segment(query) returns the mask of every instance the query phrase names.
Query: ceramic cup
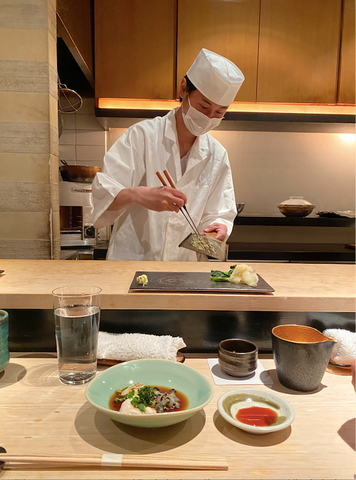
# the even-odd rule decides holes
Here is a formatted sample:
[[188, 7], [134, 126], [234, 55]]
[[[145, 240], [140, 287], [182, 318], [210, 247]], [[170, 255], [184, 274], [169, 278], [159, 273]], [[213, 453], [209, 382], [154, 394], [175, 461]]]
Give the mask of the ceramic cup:
[[258, 349], [257, 345], [252, 342], [242, 339], [227, 339], [220, 342], [218, 348], [218, 360], [221, 370], [228, 375], [236, 377], [245, 377], [252, 374], [257, 369]]
[[281, 384], [290, 389], [301, 391], [312, 391], [318, 388], [327, 367], [335, 340], [325, 336], [320, 332], [312, 327], [297, 325], [280, 325], [272, 328], [272, 344], [273, 356], [276, 367], [278, 378]]
[[5, 310], [0, 310], [0, 372], [2, 372], [8, 364], [10, 358], [8, 346], [9, 323], [8, 322], [8, 314]]

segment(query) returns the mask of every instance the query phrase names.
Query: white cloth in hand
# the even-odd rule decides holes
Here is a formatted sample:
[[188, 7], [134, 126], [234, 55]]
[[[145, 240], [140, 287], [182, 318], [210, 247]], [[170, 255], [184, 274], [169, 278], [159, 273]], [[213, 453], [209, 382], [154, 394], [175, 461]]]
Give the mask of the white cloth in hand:
[[350, 365], [352, 361], [356, 359], [356, 333], [343, 329], [327, 329], [323, 331], [323, 335], [336, 340], [337, 342], [333, 347], [330, 359], [332, 362], [343, 365]]
[[163, 359], [176, 361], [177, 352], [180, 348], [184, 348], [186, 345], [181, 337], [174, 337], [167, 335], [159, 336], [147, 334], [133, 333], [115, 334], [100, 331], [99, 334], [97, 354], [97, 359], [117, 360], [126, 361], [146, 358], [157, 359]]

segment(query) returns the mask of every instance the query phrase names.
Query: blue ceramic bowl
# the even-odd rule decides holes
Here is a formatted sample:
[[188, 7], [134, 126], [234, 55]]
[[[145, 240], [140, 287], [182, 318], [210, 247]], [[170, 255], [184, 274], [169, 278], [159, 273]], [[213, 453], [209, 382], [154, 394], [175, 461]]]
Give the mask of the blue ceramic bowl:
[[10, 357], [8, 347], [8, 337], [9, 331], [8, 314], [5, 310], [0, 310], [0, 372], [2, 372], [8, 364]]
[[[194, 369], [186, 365], [166, 360], [143, 359], [130, 361], [113, 366], [104, 371], [91, 381], [86, 390], [86, 398], [93, 406], [113, 420], [132, 426], [149, 428], [162, 427], [182, 422], [196, 413], [210, 402], [214, 392], [212, 383], [203, 375]], [[182, 411], [152, 414], [132, 415], [123, 413], [109, 409], [108, 405], [111, 395], [117, 390], [139, 382], [152, 386], [160, 386], [174, 388], [185, 394], [189, 401], [188, 408]]]

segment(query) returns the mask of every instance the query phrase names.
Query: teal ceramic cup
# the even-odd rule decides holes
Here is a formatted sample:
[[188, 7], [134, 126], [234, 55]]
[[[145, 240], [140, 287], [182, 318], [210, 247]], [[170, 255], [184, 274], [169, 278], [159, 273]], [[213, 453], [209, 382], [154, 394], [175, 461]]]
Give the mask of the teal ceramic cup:
[[2, 372], [8, 364], [10, 358], [8, 346], [9, 323], [8, 320], [8, 314], [5, 310], [0, 310], [0, 372]]

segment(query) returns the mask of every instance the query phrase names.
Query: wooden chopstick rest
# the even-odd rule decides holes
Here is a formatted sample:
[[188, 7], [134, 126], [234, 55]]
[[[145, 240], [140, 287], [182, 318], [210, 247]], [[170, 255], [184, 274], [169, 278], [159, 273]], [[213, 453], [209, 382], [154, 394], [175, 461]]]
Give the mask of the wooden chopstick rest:
[[113, 467], [140, 468], [163, 469], [196, 470], [228, 470], [228, 462], [224, 459], [211, 457], [207, 458], [199, 457], [172, 457], [172, 458], [156, 455], [133, 455], [109, 454], [86, 456], [76, 456], [72, 455], [64, 456], [15, 455], [6, 454], [0, 454], [0, 462], [5, 462], [4, 468], [11, 468], [11, 463], [18, 468], [18, 464], [44, 465], [48, 467], [55, 465], [57, 467], [83, 467], [90, 466]]

